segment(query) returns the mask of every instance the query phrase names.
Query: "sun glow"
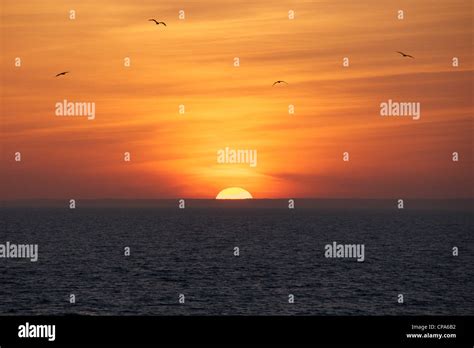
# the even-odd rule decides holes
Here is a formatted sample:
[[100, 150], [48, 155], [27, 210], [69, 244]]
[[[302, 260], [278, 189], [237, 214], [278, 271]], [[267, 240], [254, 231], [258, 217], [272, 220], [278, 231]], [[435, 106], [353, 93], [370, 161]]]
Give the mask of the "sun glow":
[[224, 190], [220, 191], [216, 197], [216, 199], [228, 199], [232, 200], [241, 199], [251, 199], [253, 198], [251, 194], [247, 191], [241, 188], [237, 187], [229, 187], [231, 188], [222, 189]]

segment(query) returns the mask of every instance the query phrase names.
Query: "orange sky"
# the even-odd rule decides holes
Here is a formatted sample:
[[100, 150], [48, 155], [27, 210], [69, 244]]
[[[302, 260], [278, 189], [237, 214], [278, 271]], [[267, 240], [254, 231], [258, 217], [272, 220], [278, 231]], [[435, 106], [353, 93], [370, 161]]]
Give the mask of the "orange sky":
[[[472, 0], [362, 1], [262, 1], [239, 0], [163, 1], [133, 0], [99, 1], [31, 1], [1, 0], [1, 190], [3, 198], [214, 198], [221, 189], [234, 186], [245, 188], [256, 198], [306, 197], [355, 198], [419, 197], [428, 198], [473, 197], [472, 172], [472, 72]], [[96, 119], [55, 117], [55, 104], [63, 100], [96, 102]], [[421, 119], [381, 117], [379, 104], [389, 100], [421, 103]], [[216, 163], [216, 152], [226, 146], [237, 149], [257, 149], [258, 165]], [[163, 19], [168, 27], [157, 26], [147, 18]], [[275, 80], [286, 80], [290, 85], [271, 87]], [[416, 59], [403, 58], [394, 51], [411, 53]], [[350, 68], [342, 67], [342, 57], [350, 57]], [[132, 161], [123, 162], [123, 152], [131, 152]], [[454, 164], [450, 156], [456, 150], [461, 160]], [[397, 10], [405, 10], [405, 20], [397, 20]], [[14, 162], [14, 152], [22, 152], [22, 162]], [[295, 104], [295, 115], [288, 115], [288, 104]], [[342, 161], [342, 152], [350, 152], [350, 162]], [[186, 20], [178, 20], [178, 10], [185, 10]], [[241, 67], [233, 67], [233, 57], [240, 57]], [[452, 67], [452, 57], [459, 57], [460, 67]], [[131, 57], [131, 67], [124, 67], [123, 58]], [[185, 104], [186, 114], [178, 114], [178, 105]], [[76, 10], [76, 20], [68, 19], [70, 9]], [[288, 20], [288, 10], [295, 10], [295, 20]], [[15, 67], [15, 57], [21, 57], [22, 67]], [[61, 71], [72, 71], [69, 75], [54, 78]]]

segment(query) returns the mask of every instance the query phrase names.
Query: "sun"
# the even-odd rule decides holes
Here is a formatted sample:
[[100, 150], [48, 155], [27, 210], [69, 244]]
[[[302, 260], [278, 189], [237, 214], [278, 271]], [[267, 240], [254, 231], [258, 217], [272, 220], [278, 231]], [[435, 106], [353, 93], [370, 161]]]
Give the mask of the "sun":
[[229, 187], [231, 188], [222, 189], [224, 190], [220, 191], [216, 197], [216, 199], [220, 200], [231, 199], [229, 200], [246, 199], [251, 199], [253, 198], [251, 194], [247, 191], [244, 189], [237, 187]]

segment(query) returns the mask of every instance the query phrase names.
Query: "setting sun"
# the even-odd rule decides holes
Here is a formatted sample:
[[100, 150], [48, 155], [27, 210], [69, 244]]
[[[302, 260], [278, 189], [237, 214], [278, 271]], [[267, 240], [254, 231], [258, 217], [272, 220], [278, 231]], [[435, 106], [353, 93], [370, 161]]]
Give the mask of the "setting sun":
[[251, 194], [247, 191], [241, 188], [237, 187], [232, 187], [221, 190], [219, 193], [216, 197], [216, 199], [251, 199], [253, 198]]

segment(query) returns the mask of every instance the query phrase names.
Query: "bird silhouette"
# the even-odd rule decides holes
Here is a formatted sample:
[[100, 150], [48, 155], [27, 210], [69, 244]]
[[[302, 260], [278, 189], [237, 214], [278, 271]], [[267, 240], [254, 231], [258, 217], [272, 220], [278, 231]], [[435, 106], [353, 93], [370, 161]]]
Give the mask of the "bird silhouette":
[[69, 71], [64, 71], [66, 72], [62, 72], [55, 75], [55, 77], [58, 77], [62, 75], [67, 75], [65, 74], [69, 73]]
[[147, 21], [151, 21], [155, 22], [156, 25], [163, 24], [165, 26], [167, 26], [165, 22], [159, 21], [158, 21], [155, 19], [150, 19]]
[[274, 82], [272, 86], [276, 85], [277, 84], [283, 83], [288, 84], [288, 83], [282, 80], [277, 80], [279, 81]]
[[404, 57], [415, 58], [412, 56], [399, 51], [396, 52], [400, 54]]

